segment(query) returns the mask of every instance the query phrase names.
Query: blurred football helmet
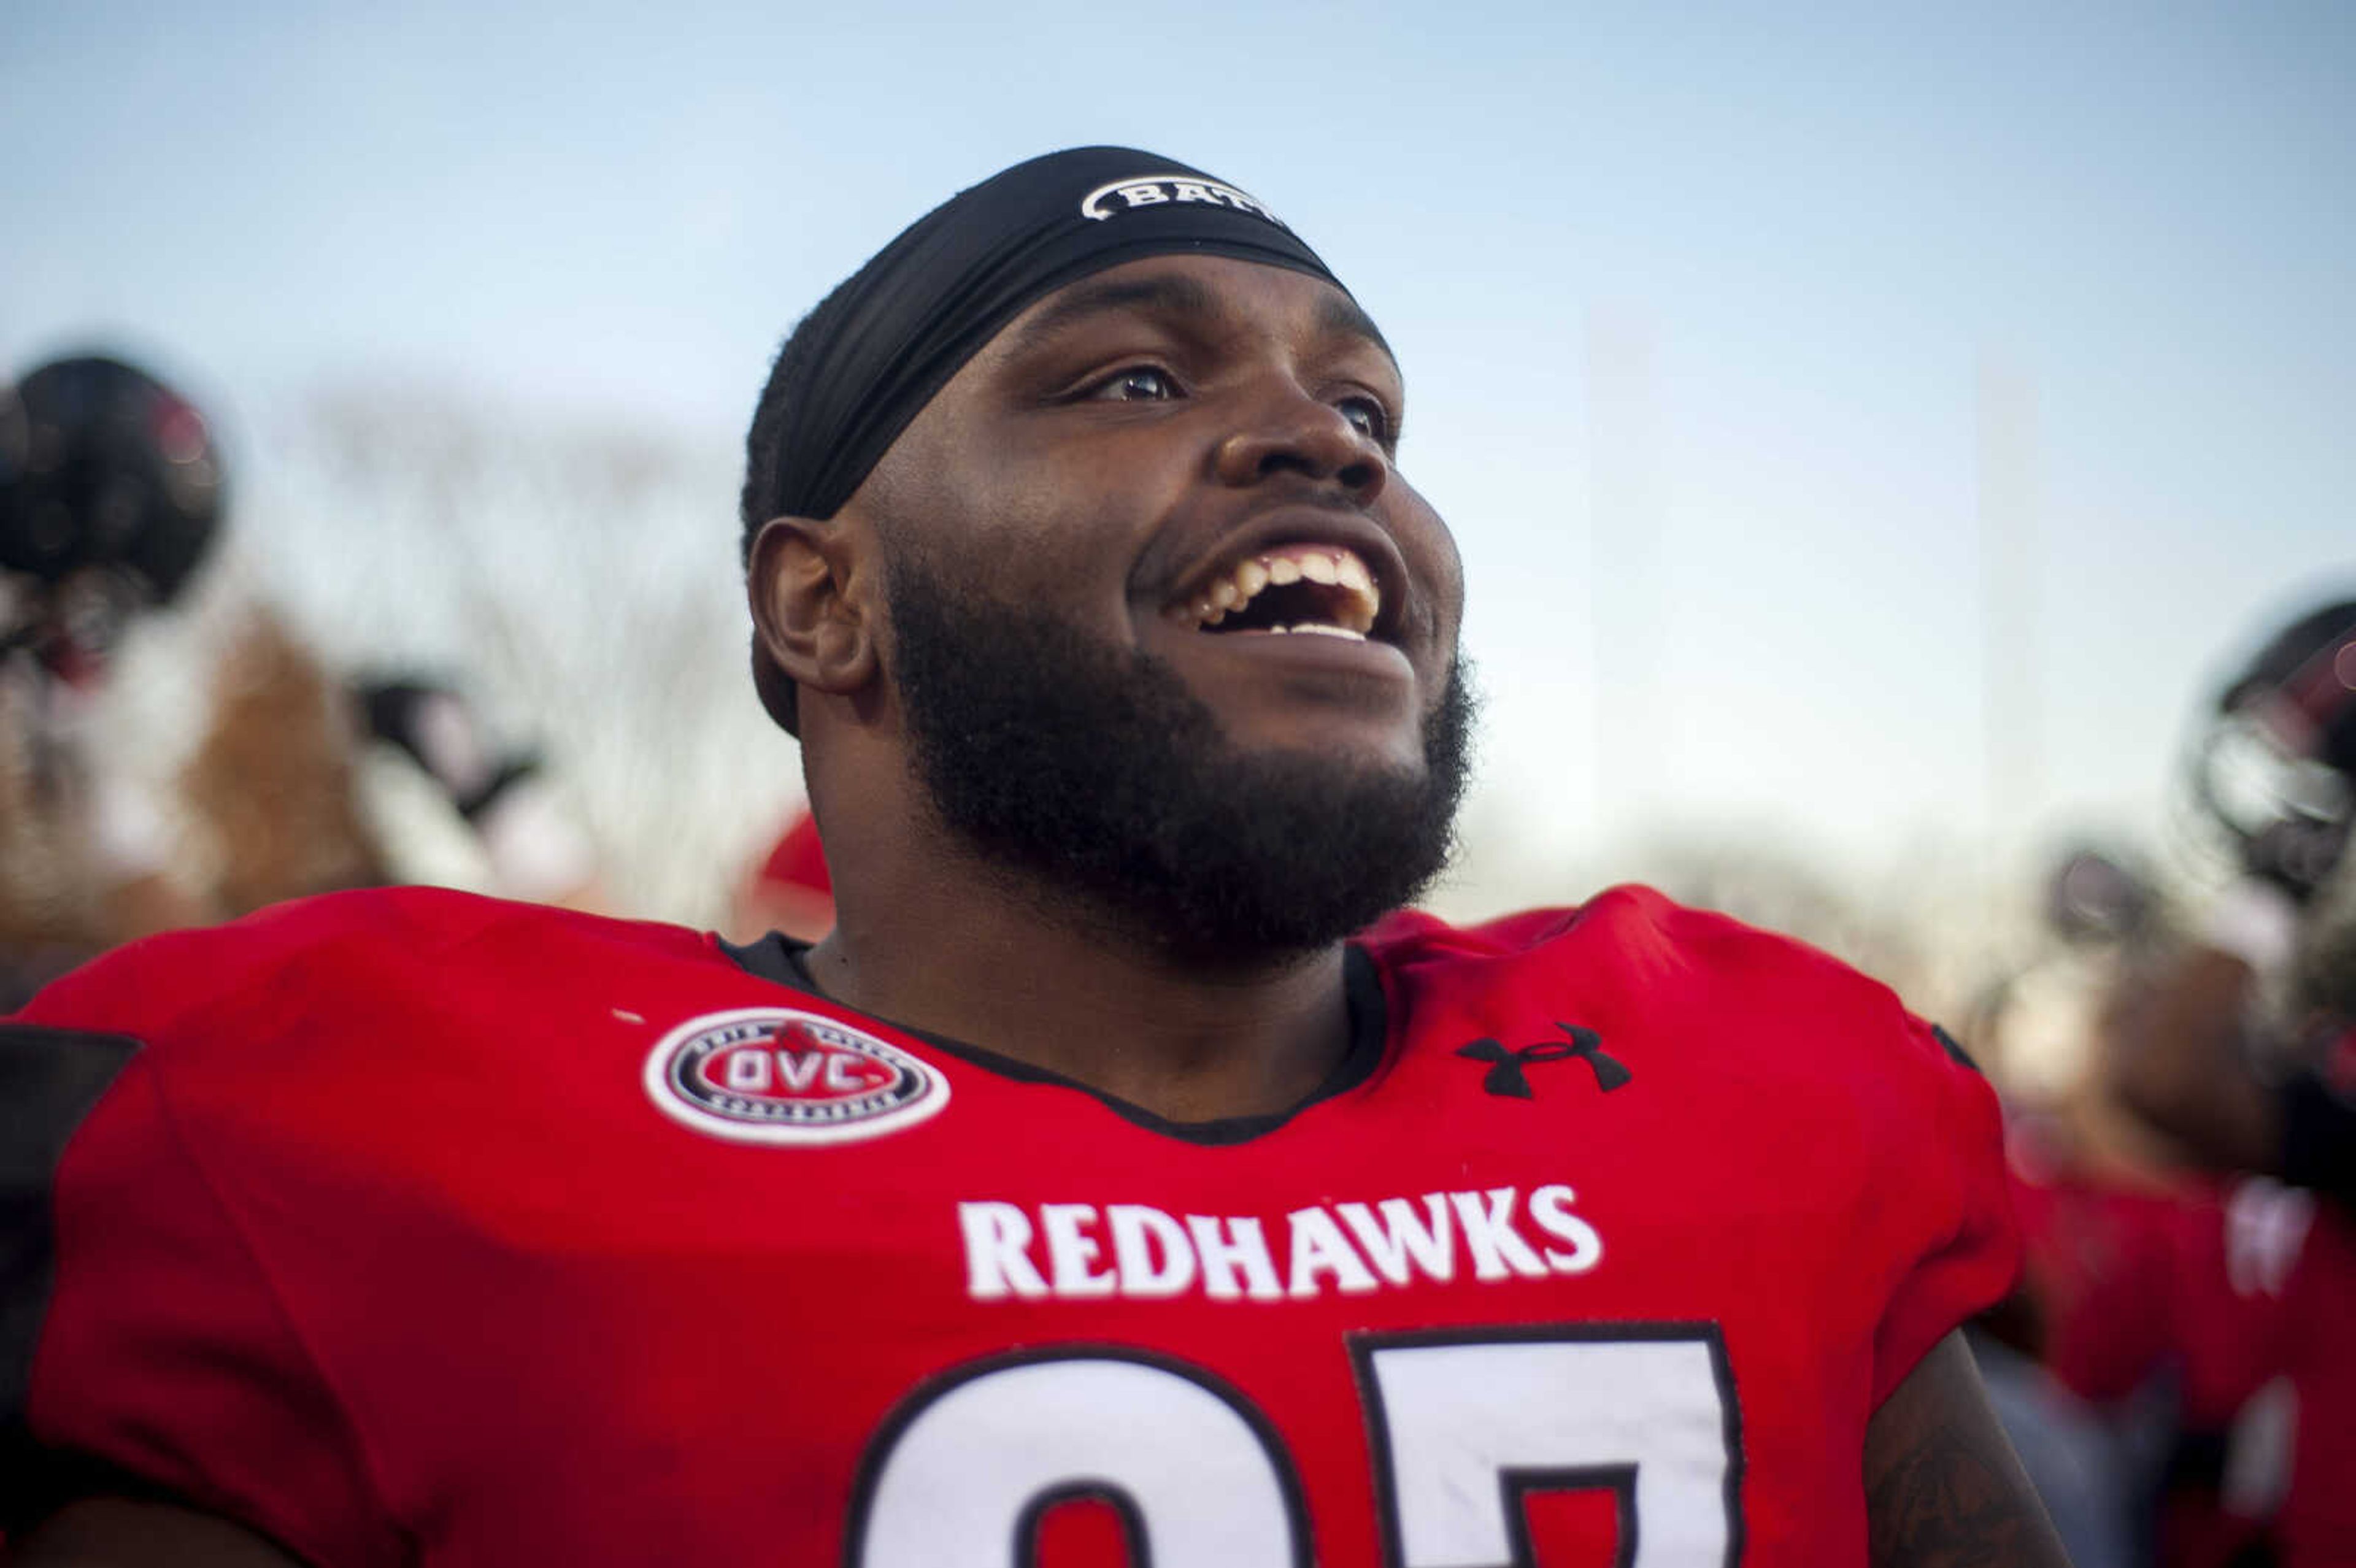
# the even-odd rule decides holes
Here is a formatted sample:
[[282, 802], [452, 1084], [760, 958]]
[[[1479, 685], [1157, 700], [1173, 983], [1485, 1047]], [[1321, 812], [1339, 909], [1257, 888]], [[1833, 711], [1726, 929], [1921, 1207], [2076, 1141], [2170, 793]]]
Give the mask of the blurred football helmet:
[[176, 597], [214, 541], [221, 514], [223, 474], [220, 457], [202, 417], [191, 404], [148, 375], [112, 357], [88, 356], [56, 360], [31, 371], [16, 387], [14, 409], [0, 411], [0, 566], [53, 587], [91, 567], [121, 575], [142, 602], [161, 605]]
[[2222, 691], [2195, 740], [2188, 781], [2193, 801], [2211, 823], [2222, 829], [2243, 867], [2304, 899], [2328, 878], [2346, 849], [2356, 810], [2356, 599], [2324, 605], [2280, 631]]
[[2148, 876], [2127, 851], [2083, 846], [2073, 848], [2054, 866], [2047, 881], [2045, 916], [2048, 929], [2066, 944], [2091, 947], [2128, 942], [2145, 934], [2155, 922], [2158, 900]]

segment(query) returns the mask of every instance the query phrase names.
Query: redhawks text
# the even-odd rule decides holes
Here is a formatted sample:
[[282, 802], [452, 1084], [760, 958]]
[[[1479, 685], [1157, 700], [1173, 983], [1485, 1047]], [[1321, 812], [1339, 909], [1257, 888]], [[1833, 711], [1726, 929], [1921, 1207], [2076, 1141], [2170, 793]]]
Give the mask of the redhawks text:
[[1217, 1301], [1296, 1299], [1454, 1279], [1463, 1264], [1479, 1282], [1583, 1274], [1599, 1264], [1604, 1246], [1596, 1228], [1571, 1211], [1572, 1189], [1552, 1183], [1522, 1197], [1511, 1187], [1302, 1207], [1269, 1224], [1257, 1216], [1175, 1215], [1141, 1204], [962, 1202], [958, 1206], [970, 1295], [976, 1300], [1108, 1297], [1164, 1298], [1194, 1292]]

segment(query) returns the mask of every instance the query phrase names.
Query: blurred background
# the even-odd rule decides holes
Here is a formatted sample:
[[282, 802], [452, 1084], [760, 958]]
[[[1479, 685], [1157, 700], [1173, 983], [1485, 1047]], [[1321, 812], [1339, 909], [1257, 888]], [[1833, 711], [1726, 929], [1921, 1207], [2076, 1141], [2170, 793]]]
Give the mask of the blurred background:
[[[56, 561], [11, 578], [11, 686], [0, 690], [0, 937], [110, 931], [54, 851], [63, 817], [156, 893], [134, 927], [228, 915], [290, 891], [393, 877], [519, 892], [745, 933], [754, 867], [823, 883], [809, 845], [770, 852], [801, 797], [797, 753], [752, 697], [734, 541], [740, 441], [772, 353], [798, 316], [916, 214], [1003, 165], [1058, 145], [1129, 142], [1201, 165], [1256, 194], [1321, 250], [1390, 336], [1412, 393], [1401, 464], [1460, 536], [1486, 727], [1460, 863], [1433, 901], [1467, 918], [1640, 878], [1831, 946], [1969, 1038], [2027, 1125], [2051, 1115], [2039, 1192], [2100, 1190], [2044, 1234], [2126, 1248], [2122, 1191], [2210, 1234], [2240, 1189], [2170, 1185], [2190, 1161], [2103, 1109], [2097, 1046], [2142, 960], [2259, 864], [2262, 835], [2189, 799], [2187, 759], [2214, 751], [2220, 692], [2281, 625], [2355, 589], [2356, 9], [2340, 4], [1891, 6], [914, 5], [186, 5], [0, 3], [0, 381], [24, 379], [17, 462], [42, 462], [38, 364], [112, 355], [157, 380], [88, 371], [146, 421], [201, 567], [99, 606], [69, 602]], [[2113, 1410], [2094, 1453], [2148, 1487], [2165, 1444]], [[2081, 1540], [2081, 1563], [2152, 1560], [2148, 1509], [2118, 1552]], [[2102, 1281], [2132, 1317], [2153, 1297], [2114, 1269]], [[2106, 1399], [2136, 1385], [2116, 1369], [2077, 1384]], [[2016, 1435], [2078, 1430], [2048, 1408]]]
[[[1453, 913], [1571, 898], [1616, 879], [1761, 883], [1802, 918], [1884, 928], [1935, 1007], [2029, 905], [2016, 894], [2057, 843], [2096, 832], [2169, 856], [2168, 781], [2194, 700], [2281, 617], [2355, 575], [2356, 312], [2348, 285], [2356, 225], [2356, 13], [2334, 5], [2231, 7], [1601, 7], [1196, 6], [1182, 21], [1088, 6], [723, 6], [662, 7], [10, 5], [0, 16], [0, 367], [102, 348], [160, 375], [208, 413], [232, 477], [221, 550], [187, 602], [133, 638], [106, 707], [157, 773], [195, 741], [208, 605], [263, 600], [331, 661], [457, 670], [496, 729], [536, 740], [594, 843], [617, 908], [707, 924], [799, 791], [795, 752], [750, 697], [732, 532], [738, 443], [770, 354], [797, 316], [918, 211], [1007, 163], [1056, 145], [1125, 140], [1204, 165], [1258, 195], [1323, 251], [1398, 346], [1414, 401], [1403, 464], [1461, 535], [1488, 725], [1461, 868], [1436, 901]], [[465, 881], [470, 863], [419, 818], [404, 857], [423, 874]]]

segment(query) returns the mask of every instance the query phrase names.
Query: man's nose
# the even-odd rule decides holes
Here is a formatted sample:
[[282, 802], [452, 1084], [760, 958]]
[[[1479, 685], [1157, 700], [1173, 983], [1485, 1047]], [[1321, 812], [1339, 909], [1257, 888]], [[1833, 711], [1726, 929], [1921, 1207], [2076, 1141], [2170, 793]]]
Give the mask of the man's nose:
[[1230, 485], [1250, 485], [1286, 472], [1335, 484], [1361, 506], [1371, 502], [1384, 489], [1390, 465], [1379, 443], [1346, 418], [1340, 409], [1295, 387], [1286, 387], [1258, 399], [1216, 451], [1215, 464], [1218, 479]]

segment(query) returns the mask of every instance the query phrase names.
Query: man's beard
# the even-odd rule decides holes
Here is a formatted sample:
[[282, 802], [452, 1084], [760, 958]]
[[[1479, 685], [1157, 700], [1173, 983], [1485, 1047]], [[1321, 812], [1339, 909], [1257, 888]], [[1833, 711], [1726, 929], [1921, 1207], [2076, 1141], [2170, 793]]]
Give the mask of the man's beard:
[[899, 550], [889, 576], [897, 680], [917, 774], [941, 820], [986, 862], [1010, 874], [1010, 891], [1046, 893], [1043, 907], [1151, 950], [1200, 963], [1247, 967], [1306, 953], [1347, 936], [1418, 896], [1446, 865], [1467, 772], [1474, 707], [1460, 656], [1422, 730], [1423, 767], [1410, 771], [1352, 762], [1304, 748], [1242, 753], [1166, 662], [1116, 648], [1037, 607], [976, 600]]

